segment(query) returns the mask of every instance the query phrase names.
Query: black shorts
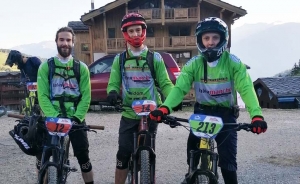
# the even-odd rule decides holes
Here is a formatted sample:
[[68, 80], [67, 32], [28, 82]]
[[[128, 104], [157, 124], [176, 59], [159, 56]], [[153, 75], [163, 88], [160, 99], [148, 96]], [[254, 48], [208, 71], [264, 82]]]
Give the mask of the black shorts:
[[[127, 118], [122, 116], [121, 121], [120, 119], [119, 136], [118, 142], [119, 144], [119, 150], [123, 150], [121, 151], [124, 152], [131, 154], [134, 150], [134, 137], [133, 133], [138, 131], [140, 120], [132, 119]], [[150, 122], [149, 125], [149, 132], [154, 134], [154, 137], [157, 131], [157, 125], [159, 125], [155, 122]], [[150, 145], [150, 138], [147, 137], [146, 139], [147, 141], [147, 145]]]

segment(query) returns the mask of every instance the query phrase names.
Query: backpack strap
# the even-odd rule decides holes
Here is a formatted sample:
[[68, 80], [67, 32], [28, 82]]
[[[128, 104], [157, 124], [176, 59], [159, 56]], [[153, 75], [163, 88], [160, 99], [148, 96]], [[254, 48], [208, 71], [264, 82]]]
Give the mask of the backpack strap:
[[[69, 70], [71, 68], [67, 69], [66, 67], [56, 66], [54, 60], [54, 58], [52, 57], [46, 62], [48, 62], [49, 74], [48, 76], [49, 82], [51, 81], [55, 73], [55, 68], [61, 68]], [[78, 83], [79, 86], [80, 80], [80, 61], [75, 59], [73, 59], [73, 65], [72, 70], [73, 68], [74, 75]]]
[[[152, 78], [153, 78], [155, 86], [158, 87], [159, 87], [158, 83], [156, 79], [156, 74], [154, 68], [154, 52], [149, 50], [148, 51], [146, 57], [146, 62], [150, 70]], [[126, 51], [125, 51], [121, 53], [119, 57], [119, 62], [121, 74], [121, 79], [122, 81], [122, 76], [124, 71], [124, 67], [126, 60], [135, 59], [137, 59], [137, 57], [126, 58]]]
[[158, 87], [159, 87], [159, 85], [156, 78], [156, 73], [154, 69], [154, 52], [149, 50], [148, 51], [146, 57], [146, 61], [150, 70], [152, 78], [153, 78], [155, 86]]
[[80, 75], [81, 77], [80, 72], [80, 61], [75, 59], [73, 59], [73, 71], [77, 81], [78, 85], [80, 84]]
[[55, 69], [55, 67], [54, 58], [52, 57], [47, 60], [49, 71], [49, 73], [48, 78], [50, 82], [50, 78], [51, 80], [54, 75]]
[[[52, 94], [52, 87], [51, 83], [52, 79], [55, 74], [55, 69], [58, 68], [62, 68], [68, 70], [70, 70], [70, 68], [69, 68], [58, 66], [55, 65], [54, 58], [52, 57], [46, 62], [48, 63], [49, 73], [48, 78], [50, 86], [50, 100], [55, 100], [59, 101], [63, 116], [67, 117], [66, 116], [66, 110], [64, 106], [64, 102], [74, 102], [75, 111], [76, 109], [78, 104], [81, 99], [81, 95], [77, 97], [72, 97], [74, 98], [62, 96], [63, 97], [53, 97]], [[74, 75], [77, 81], [78, 85], [80, 84], [80, 61], [73, 59], [73, 65], [72, 70], [73, 68]]]
[[123, 78], [124, 67], [126, 60], [126, 51], [125, 51], [123, 52], [119, 55], [119, 61], [121, 76], [120, 74], [121, 78], [121, 82]]

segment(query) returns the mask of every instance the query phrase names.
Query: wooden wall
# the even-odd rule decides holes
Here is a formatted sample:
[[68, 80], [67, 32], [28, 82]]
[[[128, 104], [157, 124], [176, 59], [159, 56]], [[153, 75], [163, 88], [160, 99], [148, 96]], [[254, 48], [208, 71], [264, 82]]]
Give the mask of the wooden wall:
[[75, 32], [75, 43], [74, 50], [76, 59], [82, 61], [88, 65], [91, 63], [90, 54], [86, 52], [82, 52], [81, 44], [84, 43], [90, 43], [89, 34], [89, 32]]
[[[126, 13], [125, 6], [122, 6], [118, 7], [112, 11], [108, 11], [106, 14], [106, 29], [111, 28], [115, 28], [116, 38], [122, 38], [123, 36], [121, 32], [121, 23], [122, 19]], [[105, 36], [108, 36], [108, 32], [107, 35]]]
[[[107, 53], [107, 48], [108, 28], [115, 28], [115, 38], [123, 38], [121, 31], [121, 21], [126, 12], [126, 8], [124, 4], [112, 10], [98, 16], [93, 19], [94, 23], [90, 30], [90, 41], [92, 46], [92, 50], [91, 54], [96, 53]], [[220, 14], [221, 8], [208, 3], [202, 1], [200, 5], [200, 20], [204, 19], [204, 18], [213, 16], [218, 17], [222, 16], [222, 19], [227, 23], [229, 30], [229, 37], [230, 35], [228, 47], [230, 48], [231, 44], [231, 25], [233, 14], [227, 10], [223, 11], [222, 15]], [[165, 37], [169, 37], [169, 26], [186, 25], [190, 24], [191, 28], [190, 36], [194, 36], [195, 30], [197, 24], [196, 22], [186, 23], [188, 22], [174, 23], [169, 23], [165, 22], [165, 25], [160, 24], [162, 23], [152, 24], [148, 23], [148, 27], [154, 27], [154, 37], [157, 38]], [[184, 48], [183, 51], [187, 51]], [[192, 55], [195, 53], [194, 50]], [[92, 57], [89, 59], [92, 60]], [[166, 47], [167, 45], [163, 45]], [[168, 38], [164, 39], [167, 40]], [[85, 59], [87, 58], [82, 58]]]
[[[270, 98], [271, 93], [272, 94], [269, 90], [262, 85], [261, 84], [257, 84], [255, 86], [254, 85], [255, 91], [257, 95], [259, 103], [262, 109], [263, 108], [274, 108], [274, 109], [278, 108], [278, 104], [277, 100], [275, 96], [271, 96], [273, 98]], [[258, 95], [258, 88], [259, 88], [263, 91], [261, 91], [261, 95]]]

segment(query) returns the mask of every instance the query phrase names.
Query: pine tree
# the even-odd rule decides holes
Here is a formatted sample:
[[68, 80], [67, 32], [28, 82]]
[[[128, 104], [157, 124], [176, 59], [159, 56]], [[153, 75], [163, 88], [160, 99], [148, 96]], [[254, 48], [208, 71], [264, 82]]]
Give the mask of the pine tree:
[[298, 67], [297, 63], [295, 63], [291, 71], [291, 74], [289, 75], [293, 76], [297, 75], [298, 72], [299, 74], [299, 65]]

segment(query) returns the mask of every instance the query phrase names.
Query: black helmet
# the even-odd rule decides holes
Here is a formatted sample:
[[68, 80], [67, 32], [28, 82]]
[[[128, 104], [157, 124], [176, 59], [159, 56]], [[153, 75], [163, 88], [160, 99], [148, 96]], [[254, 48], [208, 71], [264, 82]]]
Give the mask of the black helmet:
[[15, 124], [14, 130], [15, 134], [16, 134], [23, 139], [24, 139], [27, 134], [29, 130], [29, 121], [24, 118], [25, 119], [20, 120], [16, 120], [20, 122], [16, 125]]
[[[215, 61], [215, 60], [219, 59], [221, 55], [225, 50], [227, 46], [229, 37], [228, 32], [228, 28], [225, 22], [219, 18], [215, 17], [208, 17], [210, 18], [206, 18], [198, 23], [196, 29], [195, 36], [196, 34], [197, 45], [198, 49], [207, 60], [209, 62]], [[216, 32], [220, 34], [220, 41], [216, 47], [211, 49], [208, 49], [203, 45], [202, 41], [202, 37], [203, 33], [207, 33], [208, 32]]]
[[23, 61], [23, 59], [22, 55], [19, 51], [15, 50], [11, 50], [9, 54], [5, 63], [5, 65], [9, 65], [11, 68], [14, 64], [21, 65], [22, 65]]

